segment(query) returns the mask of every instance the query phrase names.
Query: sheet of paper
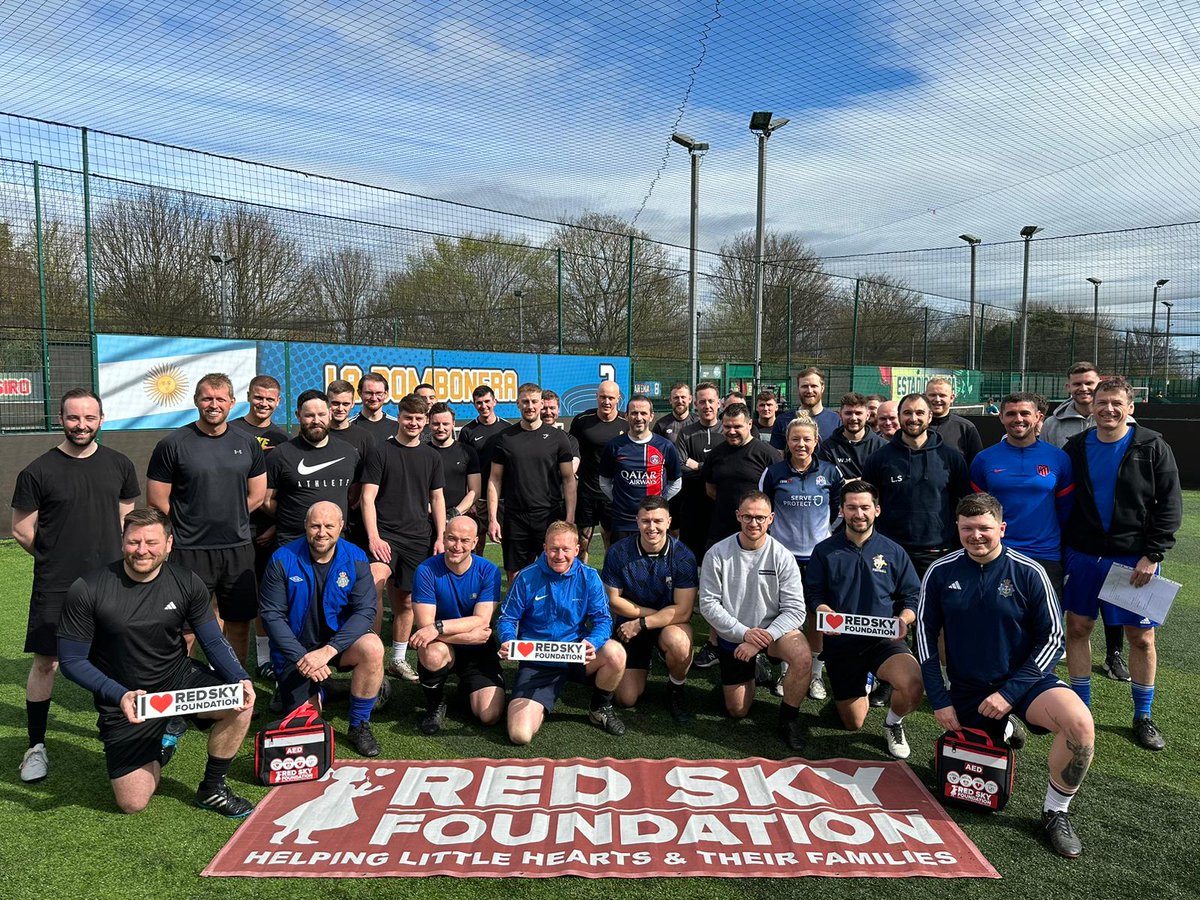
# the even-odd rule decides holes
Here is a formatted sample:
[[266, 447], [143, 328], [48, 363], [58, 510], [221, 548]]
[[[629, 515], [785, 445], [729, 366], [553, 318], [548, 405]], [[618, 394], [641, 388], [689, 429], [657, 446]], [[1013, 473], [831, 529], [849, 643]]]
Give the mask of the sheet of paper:
[[1099, 592], [1100, 599], [1144, 617], [1161, 625], [1165, 620], [1172, 603], [1181, 587], [1179, 583], [1157, 576], [1152, 577], [1148, 585], [1138, 588], [1129, 583], [1133, 571], [1131, 567], [1113, 563]]

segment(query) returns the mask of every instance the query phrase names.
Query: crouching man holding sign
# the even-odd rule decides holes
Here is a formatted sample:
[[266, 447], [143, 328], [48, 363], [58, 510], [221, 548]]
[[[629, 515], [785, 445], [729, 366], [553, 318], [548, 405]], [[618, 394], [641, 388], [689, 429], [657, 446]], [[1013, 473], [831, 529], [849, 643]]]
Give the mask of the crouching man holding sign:
[[[837, 710], [845, 727], [855, 732], [864, 725], [869, 709], [866, 680], [870, 672], [894, 687], [883, 731], [888, 751], [896, 759], [906, 759], [910, 754], [902, 719], [920, 703], [922, 692], [920, 668], [904, 640], [915, 619], [920, 586], [908, 554], [897, 544], [873, 529], [879, 511], [878, 489], [864, 479], [847, 482], [842, 489], [841, 510], [845, 530], [815, 545], [804, 579], [806, 600], [815, 613], [826, 613], [827, 629], [822, 656], [830, 677]], [[854, 629], [847, 620], [852, 617], [881, 627], [899, 621], [894, 636], [872, 636], [860, 633], [871, 628]]]
[[[1067, 810], [1093, 759], [1094, 727], [1090, 712], [1074, 692], [1054, 675], [1054, 670], [1064, 651], [1062, 616], [1053, 586], [1044, 569], [1034, 560], [1003, 545], [1004, 526], [1002, 505], [989, 494], [981, 493], [960, 500], [956, 509], [957, 530], [964, 549], [949, 554], [931, 564], [922, 583], [918, 609], [917, 648], [925, 685], [938, 725], [950, 732], [963, 727], [981, 729], [1001, 741], [1009, 713], [1019, 716], [1035, 733], [1056, 735], [1049, 752], [1049, 780], [1042, 817], [1042, 832], [1055, 853], [1072, 859], [1082, 853], [1082, 844], [1071, 823]], [[939, 667], [938, 635], [943, 634], [951, 689], [945, 688]]]
[[[613, 624], [606, 595], [599, 573], [579, 562], [579, 533], [574, 525], [560, 521], [552, 523], [546, 531], [543, 555], [517, 575], [501, 607], [497, 623], [501, 659], [521, 659], [536, 655], [541, 642], [583, 643], [583, 662], [521, 661], [514, 683], [507, 718], [509, 738], [514, 744], [526, 745], [541, 727], [545, 714], [552, 710], [568, 678], [593, 681], [590, 720], [613, 736], [624, 735], [625, 726], [613, 709], [613, 694], [624, 675], [627, 656], [619, 642], [610, 640]], [[570, 648], [549, 648], [556, 653]]]
[[[108, 772], [118, 806], [125, 813], [141, 812], [157, 789], [161, 772], [162, 740], [168, 718], [142, 718], [137, 709], [139, 695], [153, 694], [157, 712], [169, 714], [181, 698], [166, 692], [192, 691], [232, 684], [241, 686], [241, 705], [236, 708], [212, 709], [185, 716], [201, 729], [212, 727], [208, 743], [208, 762], [195, 798], [196, 805], [232, 818], [244, 818], [254, 805], [233, 793], [224, 779], [250, 725], [255, 696], [252, 684], [215, 621], [206, 585], [195, 573], [165, 562], [172, 547], [170, 520], [157, 509], [134, 510], [125, 517], [122, 540], [123, 559], [77, 579], [70, 588], [58, 627], [58, 652], [62, 674], [93, 693]], [[193, 630], [215, 672], [188, 657], [183, 630]]]

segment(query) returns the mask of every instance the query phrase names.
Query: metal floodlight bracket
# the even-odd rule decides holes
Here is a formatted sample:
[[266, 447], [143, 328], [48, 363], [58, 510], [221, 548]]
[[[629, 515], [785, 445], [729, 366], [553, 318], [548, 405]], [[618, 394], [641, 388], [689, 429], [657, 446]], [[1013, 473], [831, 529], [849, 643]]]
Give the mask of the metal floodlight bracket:
[[768, 111], [753, 112], [750, 121], [749, 130], [759, 132], [767, 132], [771, 129], [772, 113]]
[[1020, 231], [1020, 236], [1028, 240], [1035, 234], [1042, 230], [1041, 226], [1031, 225], [1026, 225]]
[[959, 235], [960, 240], [962, 240], [973, 246], [980, 244], [982, 239], [976, 236], [966, 233]]
[[1087, 277], [1085, 280], [1096, 286], [1102, 285], [1102, 279], [1095, 277]]

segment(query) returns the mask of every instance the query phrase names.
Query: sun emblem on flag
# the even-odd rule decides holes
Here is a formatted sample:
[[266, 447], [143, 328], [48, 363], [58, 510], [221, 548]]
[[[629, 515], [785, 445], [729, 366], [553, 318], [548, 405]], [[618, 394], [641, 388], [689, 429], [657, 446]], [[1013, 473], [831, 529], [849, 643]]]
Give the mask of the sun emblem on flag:
[[143, 379], [143, 389], [149, 399], [157, 406], [174, 406], [184, 401], [187, 395], [188, 383], [187, 375], [176, 365], [166, 363], [153, 367]]

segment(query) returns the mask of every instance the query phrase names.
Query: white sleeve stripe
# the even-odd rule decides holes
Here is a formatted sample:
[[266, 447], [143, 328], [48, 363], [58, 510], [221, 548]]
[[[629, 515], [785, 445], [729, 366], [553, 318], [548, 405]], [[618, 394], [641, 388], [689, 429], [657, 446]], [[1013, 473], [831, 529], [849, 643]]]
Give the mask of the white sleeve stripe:
[[1050, 616], [1051, 626], [1049, 637], [1041, 652], [1035, 658], [1035, 664], [1044, 672], [1049, 672], [1063, 649], [1064, 637], [1061, 612], [1055, 590], [1044, 568], [1033, 559], [1020, 553], [1010, 551], [1013, 561], [1033, 569], [1040, 579], [1045, 590], [1046, 602]]
[[918, 659], [922, 662], [929, 658], [928, 639], [923, 626], [926, 596], [926, 586], [929, 578], [935, 569], [961, 557], [964, 551], [960, 550], [946, 556], [930, 565], [921, 581], [916, 623]]

